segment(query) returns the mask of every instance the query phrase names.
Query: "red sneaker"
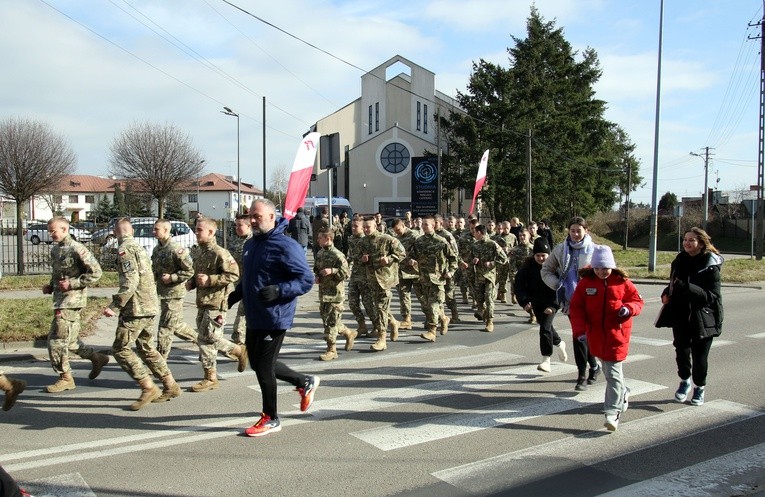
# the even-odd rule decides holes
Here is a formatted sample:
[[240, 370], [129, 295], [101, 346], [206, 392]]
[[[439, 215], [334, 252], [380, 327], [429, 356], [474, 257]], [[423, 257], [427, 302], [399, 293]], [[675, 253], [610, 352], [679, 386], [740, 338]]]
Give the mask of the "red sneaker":
[[271, 419], [267, 414], [261, 414], [261, 417], [257, 423], [245, 430], [245, 435], [252, 437], [257, 437], [280, 431], [281, 427], [279, 419]]
[[320, 384], [320, 376], [308, 376], [305, 383], [305, 386], [297, 389], [301, 397], [300, 411], [304, 412], [307, 411], [311, 406], [313, 402], [315, 393]]

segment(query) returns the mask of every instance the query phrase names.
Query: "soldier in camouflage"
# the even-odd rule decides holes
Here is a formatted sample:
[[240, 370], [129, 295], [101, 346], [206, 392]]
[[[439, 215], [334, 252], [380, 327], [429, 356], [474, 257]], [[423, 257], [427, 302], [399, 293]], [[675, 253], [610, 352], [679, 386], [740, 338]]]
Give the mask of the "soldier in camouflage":
[[327, 344], [327, 351], [319, 356], [322, 361], [329, 361], [338, 358], [336, 347], [337, 334], [341, 334], [346, 338], [345, 351], [351, 351], [358, 332], [347, 328], [342, 322], [345, 280], [349, 277], [350, 271], [347, 261], [340, 250], [334, 244], [334, 233], [331, 229], [325, 228], [319, 233], [318, 242], [321, 248], [317, 254], [313, 269], [316, 281], [319, 285], [319, 293], [320, 313], [324, 327], [324, 337]]
[[318, 241], [318, 232], [324, 228], [328, 228], [330, 226], [329, 222], [328, 211], [327, 207], [322, 207], [319, 212], [314, 218], [311, 225], [312, 227], [312, 250], [314, 258], [318, 252], [319, 248]]
[[357, 331], [359, 336], [367, 336], [369, 333], [366, 325], [364, 313], [361, 304], [372, 322], [374, 318], [374, 307], [367, 282], [366, 269], [361, 262], [360, 258], [362, 254], [359, 247], [360, 243], [364, 236], [363, 229], [363, 218], [359, 215], [354, 215], [354, 219], [351, 222], [351, 234], [348, 238], [348, 255], [347, 259], [351, 268], [351, 273], [348, 288], [348, 301], [349, 307], [357, 322]]
[[475, 242], [471, 248], [471, 261], [475, 271], [475, 293], [477, 301], [477, 307], [476, 318], [483, 320], [486, 326], [484, 331], [490, 332], [494, 331], [494, 296], [497, 266], [508, 263], [507, 255], [501, 247], [486, 235], [486, 227], [480, 224], [475, 227]]
[[458, 266], [453, 276], [455, 288], [460, 288], [463, 304], [469, 304], [468, 295], [468, 287], [464, 271], [459, 264], [459, 256], [461, 249], [461, 238], [466, 234], [470, 233], [466, 226], [465, 217], [460, 217], [456, 219], [455, 228], [452, 232], [452, 235], [456, 240], [458, 248]]
[[387, 349], [387, 327], [390, 322], [392, 336], [398, 337], [398, 323], [390, 312], [391, 289], [398, 284], [398, 266], [401, 261], [406, 258], [406, 253], [402, 245], [396, 238], [378, 231], [375, 217], [370, 216], [364, 218], [363, 227], [365, 236], [361, 240], [359, 249], [361, 253], [360, 261], [367, 271], [367, 282], [372, 298], [375, 310], [373, 318], [374, 330], [378, 339], [371, 346], [371, 350], [380, 351]]
[[170, 231], [171, 223], [163, 218], [154, 223], [153, 235], [159, 241], [154, 248], [151, 256], [153, 273], [156, 283], [156, 289], [160, 303], [160, 314], [157, 338], [157, 350], [167, 360], [172, 346], [173, 336], [196, 343], [196, 332], [183, 320], [183, 302], [187, 292], [185, 286], [186, 281], [193, 276], [193, 264], [190, 251], [172, 240]]
[[[140, 386], [142, 391], [138, 400], [131, 405], [131, 410], [138, 410], [155, 401], [166, 401], [179, 396], [181, 391], [168, 367], [165, 359], [154, 346], [153, 333], [154, 321], [158, 311], [158, 302], [156, 286], [150, 260], [144, 248], [139, 245], [133, 237], [133, 228], [128, 218], [122, 218], [114, 224], [114, 234], [119, 242], [117, 268], [120, 286], [110, 305], [103, 310], [103, 314], [108, 317], [120, 316], [112, 349], [116, 361]], [[161, 379], [165, 390], [160, 391], [152, 379], [151, 374]], [[137, 354], [132, 349], [132, 343], [136, 344]]]
[[238, 362], [237, 370], [241, 373], [245, 370], [248, 358], [246, 348], [226, 340], [223, 336], [223, 328], [228, 307], [227, 299], [230, 285], [239, 279], [239, 267], [229, 251], [217, 244], [215, 236], [217, 224], [213, 219], [203, 218], [195, 225], [195, 232], [199, 246], [199, 250], [194, 261], [194, 277], [187, 281], [187, 291], [196, 288], [197, 317], [196, 322], [198, 334], [197, 339], [200, 351], [200, 357], [204, 371], [204, 378], [190, 388], [195, 392], [203, 392], [218, 388], [219, 384], [217, 377], [217, 351], [236, 358]]
[[[442, 310], [439, 322], [443, 333], [447, 332], [450, 321], [459, 322], [459, 317], [457, 305], [454, 295], [455, 286], [451, 272], [445, 283], [444, 289], [445, 297], [445, 307], [449, 309], [451, 313], [451, 319]], [[442, 237], [448, 242], [455, 257], [459, 254], [459, 249], [455, 239], [444, 226], [444, 221], [441, 215], [436, 214], [434, 217], [435, 221], [435, 234]]]
[[[237, 237], [230, 244], [229, 251], [236, 261], [240, 271], [243, 266], [242, 261], [242, 255], [245, 242], [252, 237], [252, 230], [249, 219], [249, 214], [237, 214], [235, 221], [235, 229]], [[237, 311], [233, 326], [232, 336], [231, 340], [238, 345], [244, 345], [246, 337], [245, 306], [241, 305], [237, 307]]]
[[52, 294], [54, 314], [48, 337], [48, 347], [50, 360], [53, 368], [59, 375], [59, 380], [45, 389], [51, 393], [74, 389], [75, 385], [71, 372], [69, 361], [69, 353], [74, 353], [93, 362], [89, 378], [94, 380], [109, 361], [109, 357], [84, 344], [79, 338], [81, 326], [81, 311], [87, 302], [87, 287], [97, 282], [103, 273], [97, 260], [87, 248], [69, 235], [69, 221], [62, 217], [54, 217], [48, 223], [48, 230], [53, 243], [51, 254], [52, 275], [49, 283], [42, 288], [43, 294]]
[[[443, 315], [443, 308], [445, 297], [444, 286], [451, 278], [457, 266], [457, 257], [449, 243], [443, 238], [435, 234], [435, 219], [431, 216], [424, 216], [423, 221], [423, 235], [416, 239], [410, 264], [419, 266], [419, 278], [426, 320], [426, 332], [420, 335], [424, 339], [435, 343], [438, 323]], [[441, 335], [447, 333], [449, 327], [441, 327]]]
[[[415, 240], [421, 235], [407, 227], [404, 220], [400, 219], [396, 219], [392, 226], [392, 230], [405, 249], [407, 256], [399, 265], [399, 283], [397, 287], [400, 303], [401, 312], [403, 319], [399, 324], [399, 329], [404, 329], [408, 330], [412, 329], [412, 322], [411, 318], [412, 310], [412, 300], [411, 295], [413, 290], [422, 307], [422, 302], [421, 289], [419, 281], [419, 271], [416, 264], [411, 264]], [[391, 341], [396, 341], [398, 337], [391, 336]]]
[[[518, 233], [519, 244], [510, 251], [509, 256], [509, 262], [508, 266], [510, 269], [511, 279], [511, 287], [512, 285], [514, 288], [515, 276], [523, 263], [528, 257], [533, 255], [533, 245], [530, 241], [531, 236], [529, 230], [525, 228]], [[527, 311], [529, 315], [528, 323], [536, 323], [536, 318], [533, 311], [530, 307]]]
[[459, 257], [458, 266], [461, 271], [471, 300], [472, 308], [476, 308], [475, 285], [475, 269], [472, 264], [471, 259], [471, 253], [472, 247], [475, 242], [475, 227], [479, 222], [475, 219], [470, 219], [467, 230], [458, 241], [458, 253]]
[[[500, 222], [497, 227], [497, 233], [491, 237], [505, 252], [508, 257], [510, 252], [517, 244], [516, 236], [509, 232], [509, 222]], [[508, 277], [514, 270], [507, 264], [497, 267], [497, 302], [506, 303], [507, 285]], [[512, 292], [512, 280], [511, 282], [511, 294]], [[487, 233], [488, 236], [488, 228]]]

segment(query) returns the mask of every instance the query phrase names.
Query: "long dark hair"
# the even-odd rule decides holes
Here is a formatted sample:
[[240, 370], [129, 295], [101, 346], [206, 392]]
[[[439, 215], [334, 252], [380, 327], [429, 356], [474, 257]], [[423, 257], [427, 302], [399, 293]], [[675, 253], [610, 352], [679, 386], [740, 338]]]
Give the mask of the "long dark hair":
[[707, 232], [703, 229], [698, 227], [693, 227], [686, 231], [686, 233], [693, 233], [702, 246], [701, 252], [711, 252], [719, 254], [719, 250], [712, 244], [711, 239]]

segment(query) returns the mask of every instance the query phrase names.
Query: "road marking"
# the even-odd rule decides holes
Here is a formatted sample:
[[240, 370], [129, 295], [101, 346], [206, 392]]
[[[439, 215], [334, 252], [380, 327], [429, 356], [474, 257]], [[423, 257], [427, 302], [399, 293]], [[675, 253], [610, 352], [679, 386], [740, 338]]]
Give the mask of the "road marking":
[[[629, 410], [625, 415], [626, 420], [621, 423], [617, 432], [609, 435], [604, 429], [539, 445], [432, 473], [434, 477], [474, 495], [487, 495], [528, 483], [539, 476], [540, 468], [544, 467], [545, 474], [557, 474], [599, 464], [612, 459], [693, 435], [762, 415], [763, 412], [738, 403], [721, 400], [713, 400], [701, 406], [690, 406], [629, 422]], [[686, 490], [682, 495], [698, 495], [700, 493]], [[649, 495], [669, 495], [660, 491]], [[618, 490], [614, 495], [624, 495]]]
[[750, 338], [755, 338], [759, 339], [761, 338], [765, 338], [765, 332], [763, 332], [761, 333], [746, 335], [746, 336]]
[[730, 345], [735, 343], [734, 341], [715, 339], [713, 339], [711, 347], [713, 348]]
[[664, 339], [643, 337], [632, 335], [630, 339], [630, 343], [636, 343], [653, 346], [663, 346], [672, 345], [673, 341]]
[[690, 495], [722, 496], [743, 495], [749, 492], [737, 492], [736, 489], [752, 489], [752, 483], [761, 478], [765, 470], [765, 443], [728, 454], [645, 481], [631, 485], [603, 494], [598, 497], [640, 497], [645, 496], [682, 497]]
[[[383, 451], [388, 451], [466, 434], [493, 427], [518, 423], [543, 416], [580, 408], [590, 404], [603, 403], [605, 384], [601, 383], [598, 387], [592, 387], [574, 397], [534, 398], [527, 398], [447, 415], [430, 417], [420, 420], [395, 424], [351, 433], [355, 437], [370, 444]], [[668, 388], [664, 386], [635, 380], [627, 380], [632, 396]]]
[[24, 487], [30, 494], [39, 497], [97, 497], [79, 473], [71, 473], [35, 480], [28, 482], [20, 482], [20, 486]]

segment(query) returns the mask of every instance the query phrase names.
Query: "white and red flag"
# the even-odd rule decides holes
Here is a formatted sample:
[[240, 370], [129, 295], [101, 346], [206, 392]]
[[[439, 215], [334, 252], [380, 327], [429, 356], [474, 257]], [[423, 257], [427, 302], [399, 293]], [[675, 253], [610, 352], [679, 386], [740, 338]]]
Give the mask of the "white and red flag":
[[300, 144], [294, 161], [289, 180], [286, 193], [283, 216], [287, 219], [292, 219], [296, 214], [298, 208], [303, 206], [309, 186], [314, 165], [320, 133], [316, 132], [311, 132], [304, 137]]
[[470, 214], [473, 213], [478, 193], [480, 192], [483, 187], [486, 180], [489, 150], [486, 150], [483, 154], [479, 165], [473, 198], [470, 210]]

